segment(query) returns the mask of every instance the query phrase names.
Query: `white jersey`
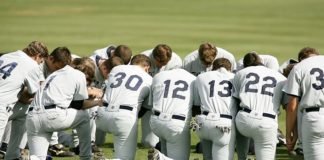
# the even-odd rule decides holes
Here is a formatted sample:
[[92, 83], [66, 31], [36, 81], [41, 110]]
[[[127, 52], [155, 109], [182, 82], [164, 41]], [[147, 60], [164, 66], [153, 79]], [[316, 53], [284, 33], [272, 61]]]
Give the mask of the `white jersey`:
[[324, 68], [324, 56], [314, 56], [306, 59], [302, 61], [294, 67], [290, 74], [288, 78], [288, 82], [284, 87], [283, 91], [290, 95], [292, 95], [300, 97], [299, 108], [301, 111], [305, 108], [316, 107], [323, 107], [324, 105]]
[[54, 72], [48, 77], [47, 77], [45, 81], [37, 92], [33, 101], [31, 107], [37, 108], [50, 105], [55, 105], [62, 108], [68, 108], [73, 100], [83, 100], [88, 99], [88, 95], [86, 83], [86, 79], [84, 73], [71, 67], [71, 66], [67, 65], [65, 67]]
[[193, 96], [194, 92], [194, 84], [196, 77], [191, 74], [183, 69], [173, 69], [175, 70], [164, 71], [157, 74], [153, 79], [152, 89], [150, 101], [150, 104], [153, 105], [153, 110], [165, 113], [182, 115], [187, 116], [191, 111], [192, 106], [194, 102], [193, 98], [198, 96]]
[[[279, 71], [279, 63], [276, 57], [275, 57], [271, 55], [259, 55], [260, 59], [261, 59], [261, 63], [266, 67], [273, 70], [278, 71]], [[238, 71], [244, 68], [243, 63], [243, 58], [241, 58], [237, 63], [237, 70], [235, 71]]]
[[103, 58], [103, 59], [107, 59], [111, 57], [113, 55], [111, 55], [112, 53], [115, 49], [116, 48], [115, 45], [111, 45], [107, 46], [107, 47], [95, 50], [92, 56], [90, 56], [91, 59], [95, 59], [96, 56], [99, 56]]
[[38, 65], [36, 61], [35, 61], [25, 53], [22, 51], [18, 50], [18, 51], [6, 54], [0, 57], [0, 105], [13, 104], [17, 102], [19, 97], [18, 93], [19, 94], [23, 87], [25, 82], [25, 79], [30, 71], [38, 67]]
[[[199, 54], [198, 50], [196, 50], [192, 52], [185, 57], [183, 63], [183, 68], [189, 72], [197, 76], [198, 75], [205, 72], [210, 71], [212, 70], [212, 66], [211, 66], [207, 68], [202, 64], [200, 59], [199, 58]], [[225, 58], [229, 60], [232, 66], [232, 71], [236, 69], [236, 61], [234, 55], [226, 50], [221, 48], [216, 47], [217, 49], [217, 54], [215, 58], [216, 59], [221, 58]]]
[[241, 100], [240, 106], [246, 108], [253, 110], [259, 113], [263, 113], [263, 112], [277, 115], [280, 105], [282, 102], [283, 92], [281, 91], [285, 83], [286, 79], [283, 75], [278, 72], [265, 67], [266, 66], [252, 66], [243, 69], [236, 73], [233, 82], [234, 91], [233, 96]]
[[196, 82], [196, 86], [199, 96], [201, 104], [201, 110], [202, 112], [206, 111], [212, 113], [217, 113], [230, 115], [234, 115], [234, 111], [231, 107], [232, 91], [233, 86], [232, 83], [234, 75], [233, 73], [229, 72], [224, 68], [219, 68], [221, 69], [200, 74], [197, 78]]
[[28, 89], [28, 92], [32, 94], [37, 92], [42, 82], [44, 82], [47, 77], [52, 73], [50, 72], [47, 66], [44, 61], [44, 63], [42, 63], [36, 68], [29, 72], [29, 73], [26, 79], [26, 85]]
[[140, 54], [143, 54], [149, 57], [151, 60], [152, 65], [151, 66], [149, 72], [151, 76], [153, 76], [162, 71], [171, 70], [171, 69], [180, 68], [182, 67], [182, 59], [174, 52], [172, 52], [172, 55], [170, 61], [164, 66], [160, 68], [158, 68], [155, 64], [153, 60], [153, 55], [152, 53], [153, 49], [151, 49], [143, 52]]
[[136, 65], [120, 65], [113, 68], [109, 75], [106, 92], [103, 100], [110, 105], [124, 105], [136, 108], [138, 112], [143, 102], [149, 95], [152, 82], [152, 77], [147, 73], [140, 67]]

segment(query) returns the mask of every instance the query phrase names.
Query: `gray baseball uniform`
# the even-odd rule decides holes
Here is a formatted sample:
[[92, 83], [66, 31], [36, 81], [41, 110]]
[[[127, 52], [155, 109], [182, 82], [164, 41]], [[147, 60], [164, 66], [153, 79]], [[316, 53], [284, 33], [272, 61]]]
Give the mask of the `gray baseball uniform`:
[[153, 106], [153, 115], [151, 116], [150, 123], [153, 132], [160, 138], [161, 142], [161, 152], [170, 158], [175, 159], [189, 159], [190, 151], [190, 135], [189, 124], [191, 117], [191, 111], [193, 103], [193, 98], [198, 96], [193, 96], [195, 76], [186, 71], [182, 69], [172, 69], [174, 70], [163, 71], [154, 76], [152, 86], [151, 98], [150, 102]]
[[[210, 71], [212, 70], [212, 66], [211, 66], [207, 68], [202, 64], [199, 58], [199, 54], [197, 49], [186, 56], [183, 61], [183, 68], [196, 76], [204, 72]], [[229, 60], [232, 65], [232, 70], [235, 70], [236, 68], [236, 63], [235, 58], [232, 53], [231, 53], [224, 49], [217, 47], [217, 54], [215, 59], [220, 58], [225, 58]]]
[[29, 110], [30, 110], [27, 116], [26, 123], [28, 141], [28, 145], [30, 150], [30, 155], [36, 156], [41, 159], [46, 159], [48, 145], [53, 132], [63, 130], [70, 128], [76, 128], [78, 132], [80, 140], [80, 158], [89, 160], [91, 157], [91, 148], [89, 114], [86, 110], [77, 110], [69, 107], [72, 101], [78, 101], [88, 99], [88, 95], [85, 76], [82, 72], [78, 71], [67, 65], [67, 66], [52, 73], [45, 81], [37, 92]]
[[277, 136], [277, 127], [278, 129], [277, 116], [283, 95], [281, 90], [285, 82], [286, 78], [277, 71], [269, 69], [264, 66], [252, 66], [243, 69], [236, 73], [233, 82], [234, 90], [233, 97], [234, 97], [240, 100], [240, 110], [237, 115], [235, 120], [237, 129], [241, 134], [254, 140], [255, 146], [255, 150], [257, 159], [266, 159], [273, 160], [275, 156]]
[[[24, 104], [19, 102], [15, 104], [13, 111], [13, 115], [10, 116], [9, 119], [12, 120], [12, 130], [14, 130], [16, 134], [11, 134], [10, 137], [10, 141], [9, 141], [5, 159], [9, 159], [7, 160], [18, 158], [20, 157], [20, 149], [23, 142], [24, 144], [27, 140], [26, 134], [25, 121], [29, 106], [29, 104]], [[41, 82], [45, 81], [46, 77], [48, 77], [50, 73], [48, 70], [47, 66], [44, 62], [37, 67], [30, 71], [28, 75], [25, 80], [25, 83], [28, 88], [30, 93], [36, 93], [40, 86]], [[51, 138], [52, 142], [51, 144], [57, 144], [58, 142], [57, 137], [55, 137], [55, 136]]]
[[35, 61], [25, 53], [19, 50], [18, 51], [6, 54], [0, 57], [0, 115], [1, 119], [0, 124], [0, 139], [2, 139], [3, 133], [9, 117], [12, 113], [11, 111], [13, 107], [18, 100], [19, 94], [23, 88], [25, 81], [25, 79], [29, 72], [38, 66], [37, 62]]
[[323, 159], [324, 153], [324, 137], [323, 139], [324, 131], [324, 126], [323, 124], [324, 118], [323, 114], [324, 98], [323, 90], [324, 86], [324, 56], [315, 56], [306, 59], [302, 61], [294, 67], [289, 76], [288, 81], [283, 90], [287, 94], [299, 97], [298, 110], [299, 111], [303, 112], [302, 121], [302, 138], [304, 154], [304, 158], [307, 160], [318, 160]]
[[202, 114], [196, 117], [198, 125], [202, 125], [196, 131], [202, 142], [203, 148], [203, 153], [204, 159], [209, 160], [229, 160], [233, 159], [234, 154], [235, 138], [235, 132], [234, 117], [236, 113], [236, 110], [232, 104], [235, 101], [232, 101], [232, 82], [234, 75], [233, 73], [229, 72], [224, 68], [219, 68], [221, 69], [200, 74], [197, 78], [196, 83], [198, 94], [200, 98], [201, 104], [201, 110]]
[[[153, 49], [151, 49], [143, 52], [140, 54], [143, 54], [147, 56], [151, 59], [152, 64], [150, 68], [149, 73], [151, 76], [155, 76], [158, 73], [162, 71], [164, 71], [182, 67], [182, 59], [174, 52], [172, 52], [172, 55], [170, 61], [164, 66], [160, 68], [158, 68], [154, 62], [153, 54], [152, 53]], [[155, 147], [158, 142], [159, 142], [159, 138], [152, 132], [150, 127], [149, 120], [152, 114], [152, 112], [151, 111], [147, 111], [143, 116], [141, 119], [142, 129], [142, 140], [141, 140], [145, 147], [146, 146]], [[151, 108], [146, 107], [148, 106], [142, 106], [145, 108], [151, 110]]]
[[135, 159], [136, 150], [137, 142], [137, 125], [138, 120], [137, 115], [143, 102], [149, 95], [152, 81], [152, 77], [147, 73], [140, 67], [136, 65], [121, 65], [113, 68], [109, 75], [106, 92], [103, 99], [106, 104], [98, 109], [98, 117], [96, 121], [97, 127], [102, 130], [106, 132], [112, 133], [114, 136], [114, 158], [126, 160], [130, 160]]

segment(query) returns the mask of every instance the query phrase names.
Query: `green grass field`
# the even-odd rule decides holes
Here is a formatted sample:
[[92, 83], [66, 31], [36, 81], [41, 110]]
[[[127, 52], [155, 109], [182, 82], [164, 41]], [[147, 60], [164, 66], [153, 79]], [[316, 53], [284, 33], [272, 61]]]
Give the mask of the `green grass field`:
[[[147, 49], [153, 48], [156, 44], [163, 43], [170, 45], [173, 50], [183, 57], [193, 50], [197, 49], [200, 44], [208, 41], [233, 53], [237, 60], [249, 51], [253, 50], [263, 54], [270, 54], [275, 56], [282, 62], [289, 58], [297, 58], [297, 53], [302, 47], [309, 46], [314, 47], [321, 51], [324, 50], [324, 11], [324, 1], [320, 0], [234, 0], [199, 1], [195, 0], [165, 0], [161, 1], [151, 0], [68, 0], [58, 0], [54, 1], [48, 0], [2, 0], [0, 4], [0, 17], [1, 21], [0, 30], [0, 52], [7, 52], [24, 48], [30, 41], [37, 40], [44, 42], [51, 50], [59, 46], [67, 46], [73, 53], [85, 56], [90, 55], [95, 49], [104, 47], [110, 44], [125, 44], [131, 47], [135, 55]], [[145, 159], [147, 150], [139, 147], [136, 159]], [[289, 159], [282, 149], [278, 149], [277, 159]], [[111, 139], [104, 148], [107, 156], [111, 157]], [[284, 130], [284, 113], [280, 118], [280, 127]], [[196, 144], [197, 136], [192, 134], [192, 144]], [[202, 156], [192, 153], [193, 158]]]

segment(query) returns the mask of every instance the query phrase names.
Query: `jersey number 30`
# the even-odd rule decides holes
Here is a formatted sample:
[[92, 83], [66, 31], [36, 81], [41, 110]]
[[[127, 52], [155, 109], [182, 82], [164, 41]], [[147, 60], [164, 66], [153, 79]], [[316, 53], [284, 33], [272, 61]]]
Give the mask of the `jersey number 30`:
[[10, 76], [12, 71], [14, 70], [17, 65], [17, 63], [15, 62], [10, 63], [3, 66], [2, 67], [3, 61], [4, 60], [0, 60], [0, 74], [3, 74], [2, 79], [5, 79]]
[[[137, 91], [143, 82], [143, 80], [140, 76], [136, 75], [132, 75], [130, 76], [129, 76], [125, 84], [125, 87], [130, 90], [133, 91]], [[111, 88], [115, 88], [119, 87], [122, 83], [125, 77], [126, 77], [126, 73], [122, 72], [117, 73], [114, 77], [117, 79], [115, 79], [116, 83], [109, 84]]]

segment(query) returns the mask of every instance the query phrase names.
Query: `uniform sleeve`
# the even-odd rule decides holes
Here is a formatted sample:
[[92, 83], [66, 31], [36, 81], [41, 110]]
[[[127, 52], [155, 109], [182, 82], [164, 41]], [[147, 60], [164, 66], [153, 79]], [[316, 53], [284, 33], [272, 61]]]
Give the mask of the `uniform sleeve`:
[[300, 77], [299, 73], [296, 69], [296, 66], [291, 72], [288, 77], [287, 83], [285, 85], [283, 89], [284, 92], [290, 95], [299, 96], [301, 96], [300, 81], [301, 80]]
[[240, 78], [239, 74], [237, 74], [234, 76], [233, 83], [233, 92], [232, 96], [238, 99], [239, 99], [240, 85], [240, 80], [239, 76]]
[[42, 73], [41, 73], [39, 68], [38, 67], [30, 71], [24, 81], [26, 88], [27, 86], [28, 92], [29, 94], [33, 94], [37, 92], [40, 87], [41, 82], [45, 81], [45, 78]]
[[74, 100], [83, 100], [88, 99], [88, 94], [85, 75], [83, 73], [79, 73], [81, 74], [77, 76], [79, 77], [75, 77], [76, 79], [76, 84], [75, 93], [73, 99]]

